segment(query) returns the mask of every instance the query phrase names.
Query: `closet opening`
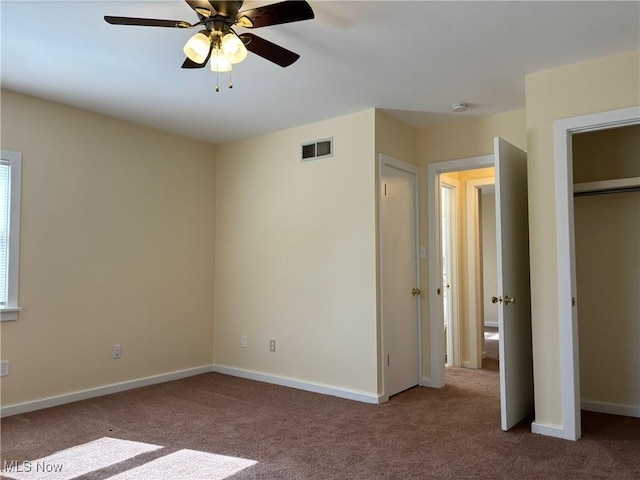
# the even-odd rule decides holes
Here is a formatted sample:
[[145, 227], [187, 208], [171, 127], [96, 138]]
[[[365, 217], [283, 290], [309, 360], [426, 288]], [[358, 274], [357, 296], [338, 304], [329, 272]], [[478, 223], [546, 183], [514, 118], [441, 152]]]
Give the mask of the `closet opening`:
[[572, 138], [574, 197], [573, 201], [574, 221], [577, 325], [579, 346], [580, 395], [583, 429], [588, 431], [592, 425], [606, 420], [589, 412], [640, 417], [640, 270], [640, 124], [574, 134]]

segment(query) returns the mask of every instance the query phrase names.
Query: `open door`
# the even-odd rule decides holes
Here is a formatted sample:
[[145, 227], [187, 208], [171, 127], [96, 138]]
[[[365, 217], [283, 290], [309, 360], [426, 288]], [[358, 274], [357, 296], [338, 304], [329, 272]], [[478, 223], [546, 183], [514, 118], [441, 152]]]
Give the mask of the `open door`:
[[501, 428], [506, 431], [533, 412], [533, 370], [531, 332], [531, 307], [529, 273], [527, 166], [527, 157], [526, 153], [497, 136], [494, 141], [496, 206], [497, 292], [492, 301], [499, 304], [498, 317], [500, 340], [499, 345], [500, 369]]
[[458, 259], [459, 248], [456, 227], [459, 215], [458, 204], [458, 194], [459, 182], [453, 178], [441, 177], [441, 212], [442, 217], [441, 226], [442, 278], [442, 294], [445, 340], [445, 363], [450, 366], [461, 367], [460, 352], [460, 326], [458, 318]]

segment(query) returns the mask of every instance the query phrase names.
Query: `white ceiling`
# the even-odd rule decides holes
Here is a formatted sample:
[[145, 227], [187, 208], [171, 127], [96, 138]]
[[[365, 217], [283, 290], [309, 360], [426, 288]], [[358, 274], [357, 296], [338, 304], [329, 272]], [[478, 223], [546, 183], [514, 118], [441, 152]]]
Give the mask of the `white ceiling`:
[[[318, 1], [309, 0], [317, 18], [313, 20], [251, 30], [256, 34], [302, 55], [299, 61], [284, 69], [251, 53], [233, 72], [234, 89], [226, 89], [227, 74], [220, 74], [220, 93], [215, 93], [215, 74], [208, 69], [186, 70], [180, 68], [184, 58], [182, 47], [193, 31], [177, 29], [107, 25], [102, 16], [107, 15], [197, 21], [196, 15], [184, 1], [1, 1], [2, 87], [217, 144], [377, 107], [411, 125], [423, 126], [525, 107], [525, 74], [576, 62], [640, 48], [640, 2], [589, 1], [549, 2]], [[474, 108], [462, 114], [450, 114], [450, 103], [469, 102]], [[267, 1], [246, 1], [242, 10], [275, 2]]]

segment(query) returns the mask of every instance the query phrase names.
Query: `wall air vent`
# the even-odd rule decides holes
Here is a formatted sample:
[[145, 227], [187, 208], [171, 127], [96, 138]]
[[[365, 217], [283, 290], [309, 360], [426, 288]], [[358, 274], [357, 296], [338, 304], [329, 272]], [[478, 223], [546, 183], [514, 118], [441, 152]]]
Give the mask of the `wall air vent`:
[[333, 137], [323, 139], [304, 143], [301, 147], [301, 161], [305, 162], [319, 159], [328, 158], [333, 156]]

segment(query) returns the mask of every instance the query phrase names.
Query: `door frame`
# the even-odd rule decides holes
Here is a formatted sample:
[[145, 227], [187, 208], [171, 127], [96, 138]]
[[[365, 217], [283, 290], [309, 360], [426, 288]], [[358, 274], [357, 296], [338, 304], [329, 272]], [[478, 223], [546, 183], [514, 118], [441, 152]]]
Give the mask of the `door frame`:
[[459, 312], [460, 313], [459, 269], [460, 243], [459, 233], [460, 209], [460, 182], [453, 178], [444, 178], [440, 177], [441, 188], [448, 188], [453, 195], [449, 207], [453, 204], [454, 209], [448, 208], [449, 214], [454, 216], [450, 223], [450, 228], [451, 260], [450, 258], [451, 269], [449, 273], [449, 283], [454, 287], [450, 287], [449, 291], [451, 307], [449, 329], [445, 337], [445, 341], [447, 346], [447, 364], [454, 367], [462, 367], [461, 352]]
[[[411, 174], [414, 179], [413, 185], [414, 189], [414, 224], [415, 228], [414, 249], [416, 262], [415, 269], [415, 280], [416, 288], [420, 289], [420, 264], [419, 231], [419, 168], [415, 165], [396, 159], [380, 152], [378, 164], [378, 200], [377, 204], [378, 236], [378, 254], [379, 270], [378, 274], [379, 284], [379, 304], [378, 308], [380, 321], [380, 343], [379, 362], [382, 385], [382, 394], [380, 398], [380, 403], [388, 401], [386, 379], [384, 337], [383, 297], [382, 293], [384, 286], [382, 280], [383, 259], [382, 236], [382, 207], [383, 173], [384, 166], [387, 165]], [[421, 295], [415, 297], [417, 305], [416, 317], [417, 329], [418, 363], [418, 376], [416, 384], [420, 384], [422, 376], [422, 358]]]
[[573, 196], [573, 181], [572, 136], [574, 134], [640, 124], [640, 106], [632, 107], [557, 120], [553, 122], [554, 137], [556, 214], [558, 322], [559, 326], [561, 385], [562, 430], [558, 432], [544, 430], [547, 434], [571, 440], [578, 440], [581, 436], [581, 410], [577, 312], [574, 304], [576, 296], [575, 245]]
[[424, 378], [420, 384], [435, 388], [442, 388], [445, 384], [445, 367], [443, 347], [444, 341], [442, 301], [438, 292], [442, 290], [442, 267], [440, 237], [440, 175], [445, 173], [490, 167], [495, 167], [494, 155], [485, 155], [476, 157], [432, 163], [428, 165], [427, 180], [428, 226], [428, 249], [430, 253], [429, 268], [429, 310], [430, 358], [431, 368], [430, 377]]
[[467, 255], [468, 261], [467, 265], [468, 273], [467, 283], [468, 299], [467, 311], [470, 318], [477, 320], [471, 323], [470, 334], [470, 363], [463, 366], [475, 369], [482, 369], [482, 363], [484, 327], [484, 316], [483, 311], [485, 296], [483, 285], [483, 258], [481, 236], [482, 235], [479, 197], [482, 193], [482, 188], [491, 185], [495, 185], [495, 178], [487, 177], [467, 180], [467, 195], [466, 200], [467, 212], [466, 216], [467, 228]]

